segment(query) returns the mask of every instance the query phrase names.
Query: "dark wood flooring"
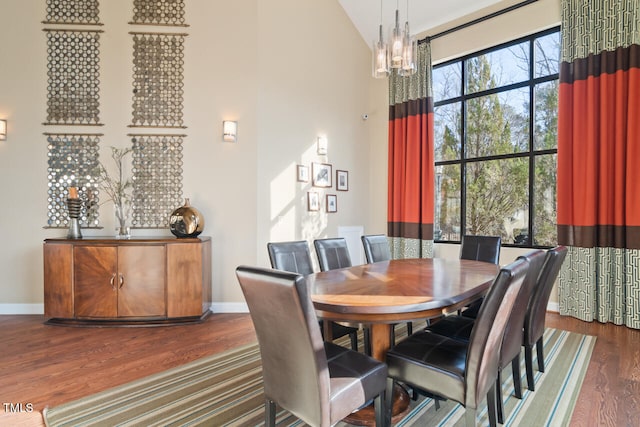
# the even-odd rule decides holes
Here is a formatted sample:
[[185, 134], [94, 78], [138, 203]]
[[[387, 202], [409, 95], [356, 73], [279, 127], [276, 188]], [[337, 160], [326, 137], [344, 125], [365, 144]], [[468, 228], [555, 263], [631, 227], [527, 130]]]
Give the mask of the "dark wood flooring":
[[[214, 314], [200, 324], [167, 327], [131, 328], [87, 328], [52, 326], [43, 325], [43, 316], [0, 316], [0, 403], [0, 426], [44, 426], [40, 412], [47, 406], [54, 406], [176, 366], [212, 354], [254, 341], [256, 337], [248, 314]], [[640, 331], [608, 324], [588, 323], [548, 313], [547, 326], [598, 336], [594, 352], [572, 421], [571, 426], [637, 426], [640, 419]]]

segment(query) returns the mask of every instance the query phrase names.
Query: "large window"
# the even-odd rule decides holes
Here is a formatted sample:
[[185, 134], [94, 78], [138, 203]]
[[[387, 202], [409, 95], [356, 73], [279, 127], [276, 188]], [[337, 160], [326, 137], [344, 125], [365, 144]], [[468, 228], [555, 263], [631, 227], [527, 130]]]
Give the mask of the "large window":
[[558, 80], [560, 49], [560, 31], [555, 28], [435, 66], [433, 70], [433, 84], [435, 131], [435, 206], [434, 237], [436, 241], [459, 242], [462, 234], [497, 235], [502, 237], [503, 244], [532, 247], [556, 245], [556, 173]]

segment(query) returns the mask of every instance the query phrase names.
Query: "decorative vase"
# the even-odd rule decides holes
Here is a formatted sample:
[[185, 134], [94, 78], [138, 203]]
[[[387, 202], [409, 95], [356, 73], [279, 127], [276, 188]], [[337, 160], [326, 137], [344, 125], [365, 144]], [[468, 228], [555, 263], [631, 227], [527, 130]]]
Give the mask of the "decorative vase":
[[184, 205], [176, 209], [170, 216], [169, 225], [171, 233], [179, 238], [195, 237], [202, 233], [204, 226], [204, 218], [198, 210], [190, 205], [190, 201], [186, 197]]
[[69, 229], [67, 235], [67, 239], [82, 239], [82, 235], [79, 223], [79, 218], [81, 213], [82, 205], [82, 200], [76, 197], [72, 198], [67, 198], [67, 205], [69, 216]]
[[126, 202], [123, 202], [119, 204], [114, 204], [115, 224], [115, 234], [116, 238], [123, 239], [128, 239], [131, 237], [130, 232], [130, 219], [131, 209], [130, 204]]

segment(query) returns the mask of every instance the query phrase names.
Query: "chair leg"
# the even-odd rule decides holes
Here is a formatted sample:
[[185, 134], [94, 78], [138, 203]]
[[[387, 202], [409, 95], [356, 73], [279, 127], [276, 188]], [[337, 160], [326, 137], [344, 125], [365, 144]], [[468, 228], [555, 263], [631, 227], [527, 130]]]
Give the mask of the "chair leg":
[[395, 382], [393, 378], [389, 377], [387, 379], [387, 384], [384, 397], [384, 411], [385, 421], [387, 426], [391, 426], [391, 422], [393, 409], [394, 387]]
[[374, 399], [374, 406], [376, 426], [386, 427], [390, 425], [390, 419], [388, 423], [387, 421], [386, 408], [384, 394], [385, 396], [385, 390], [378, 395]]
[[487, 409], [490, 427], [497, 427], [497, 404], [496, 402], [497, 390], [494, 382], [494, 384], [489, 390], [487, 394]]
[[364, 353], [370, 356], [371, 354], [371, 347], [370, 332], [370, 328], [366, 326], [363, 328], [364, 348]]
[[[495, 396], [494, 396], [496, 404], [497, 419], [499, 423], [504, 424], [504, 407], [502, 395], [501, 391], [502, 389], [502, 375], [499, 369], [495, 385]], [[488, 406], [490, 401], [487, 400]]]
[[512, 367], [512, 374], [514, 386], [514, 394], [518, 399], [522, 399], [522, 387], [521, 382], [520, 361], [520, 357], [518, 356], [511, 361]]
[[542, 337], [537, 341], [536, 345], [538, 364], [538, 368], [540, 372], [545, 372], [544, 361], [543, 341], [543, 337]]
[[349, 333], [352, 351], [353, 350], [357, 352], [358, 350], [358, 340], [357, 331], [355, 331]]
[[468, 427], [476, 427], [476, 409], [466, 408], [465, 411], [465, 426]]
[[270, 399], [266, 398], [265, 401], [265, 426], [271, 427], [275, 427], [276, 413], [276, 406], [274, 401]]
[[527, 380], [528, 389], [531, 391], [535, 391], [535, 387], [533, 371], [532, 353], [532, 349], [529, 345], [525, 345], [525, 361]]

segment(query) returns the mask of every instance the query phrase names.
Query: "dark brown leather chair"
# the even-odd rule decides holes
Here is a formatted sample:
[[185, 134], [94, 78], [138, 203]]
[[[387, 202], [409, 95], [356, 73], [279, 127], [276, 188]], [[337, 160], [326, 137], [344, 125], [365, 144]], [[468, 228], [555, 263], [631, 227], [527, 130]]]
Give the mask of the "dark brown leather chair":
[[[276, 242], [267, 243], [267, 247], [272, 268], [276, 269], [300, 274], [306, 276], [314, 272], [308, 243], [304, 241]], [[342, 325], [334, 322], [330, 322], [332, 339], [336, 339], [346, 335], [350, 337], [351, 348], [356, 351], [358, 350], [358, 328], [351, 327]], [[324, 321], [320, 320], [321, 332], [324, 333], [323, 322]]]
[[371, 263], [390, 260], [391, 258], [391, 253], [388, 239], [386, 235], [363, 235], [361, 238], [363, 245], [367, 263]]
[[[391, 402], [393, 397], [393, 380], [400, 381], [429, 393], [459, 402], [466, 408], [466, 426], [475, 426], [477, 408], [486, 395], [490, 425], [496, 426], [496, 382], [502, 339], [514, 305], [528, 269], [528, 261], [521, 259], [501, 269], [485, 298], [471, 332], [469, 342], [457, 340], [427, 331], [417, 332], [388, 351], [386, 357], [389, 373], [389, 380], [387, 386], [387, 402]], [[387, 406], [387, 411], [392, 410]]]
[[248, 305], [259, 342], [262, 364], [265, 400], [265, 425], [275, 427], [276, 403], [311, 426], [332, 426], [369, 401], [373, 399], [377, 426], [387, 426], [387, 420], [383, 405], [387, 372], [386, 365], [364, 354], [322, 340], [314, 307], [309, 295], [307, 285], [302, 275], [283, 271], [241, 266], [236, 269], [236, 274]]
[[[504, 423], [504, 408], [501, 394], [502, 384], [501, 371], [511, 363], [514, 388], [514, 395], [521, 400], [522, 396], [520, 365], [520, 358], [523, 336], [524, 320], [532, 293], [537, 283], [546, 255], [544, 250], [534, 250], [517, 258], [527, 260], [529, 264], [528, 271], [520, 291], [516, 300], [506, 327], [501, 349], [496, 384], [496, 397], [498, 422]], [[465, 341], [469, 340], [475, 319], [459, 315], [445, 317], [429, 326], [426, 330], [448, 337]]]
[[321, 271], [327, 271], [352, 266], [351, 259], [345, 238], [327, 238], [325, 239], [318, 239], [314, 240], [314, 245], [318, 259]]
[[[352, 264], [347, 244], [345, 238], [328, 238], [324, 239], [318, 239], [314, 240], [314, 245], [319, 264], [321, 271], [327, 271], [342, 268], [351, 267]], [[363, 324], [363, 333], [365, 353], [371, 354], [370, 335], [369, 328]]]
[[501, 237], [497, 236], [487, 236], [463, 235], [461, 243], [461, 247], [460, 258], [463, 259], [490, 262], [497, 265], [499, 262], [501, 243]]
[[547, 251], [546, 257], [536, 286], [532, 294], [524, 321], [524, 339], [523, 344], [525, 348], [525, 364], [527, 375], [527, 382], [529, 390], [535, 391], [535, 382], [533, 372], [532, 351], [535, 344], [537, 352], [538, 371], [544, 372], [544, 360], [543, 337], [545, 326], [546, 311], [551, 292], [567, 253], [567, 248], [564, 246], [558, 246]]

